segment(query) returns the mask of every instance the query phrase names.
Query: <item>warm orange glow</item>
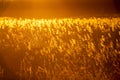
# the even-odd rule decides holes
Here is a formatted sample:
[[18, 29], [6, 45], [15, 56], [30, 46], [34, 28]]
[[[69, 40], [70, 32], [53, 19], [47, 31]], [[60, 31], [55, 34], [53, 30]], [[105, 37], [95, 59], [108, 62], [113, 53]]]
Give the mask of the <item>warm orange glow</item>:
[[120, 4], [120, 0], [0, 0], [0, 80], [119, 80], [120, 78]]
[[102, 16], [114, 16], [119, 15], [116, 12], [115, 6], [112, 0], [103, 0], [105, 1], [97, 0], [98, 1], [94, 0], [11, 0], [13, 1], [7, 0], [3, 0], [1, 1], [0, 2], [0, 12], [1, 10], [0, 16], [15, 17], [20, 18], [18, 17], [29, 18], [63, 18], [68, 17], [66, 18], [72, 17], [76, 17], [74, 18], [81, 17], [85, 17]]
[[0, 75], [1, 79], [7, 80], [11, 79], [12, 80], [16, 80], [16, 78], [23, 80], [41, 80], [50, 79], [61, 80], [70, 79], [74, 80], [74, 79], [78, 80], [81, 78], [84, 80], [91, 79], [99, 80], [102, 76], [102, 80], [111, 79], [111, 78], [114, 80], [119, 79], [119, 57], [118, 57], [120, 53], [119, 51], [120, 45], [120, 18], [88, 18], [90, 19], [85, 18], [81, 19], [79, 18], [75, 19], [71, 18], [55, 19], [26, 19], [18, 18], [20, 19], [8, 17], [1, 17], [0, 20]]

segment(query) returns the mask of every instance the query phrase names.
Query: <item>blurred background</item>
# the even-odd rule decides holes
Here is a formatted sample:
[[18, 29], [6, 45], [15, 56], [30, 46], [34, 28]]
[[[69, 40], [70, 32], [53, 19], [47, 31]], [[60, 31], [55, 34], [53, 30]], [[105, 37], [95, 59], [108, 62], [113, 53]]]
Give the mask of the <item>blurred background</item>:
[[32, 18], [57, 18], [74, 17], [94, 17], [92, 16], [99, 17], [116, 16], [119, 16], [120, 14], [120, 0], [0, 0], [0, 16], [3, 17], [15, 17]]

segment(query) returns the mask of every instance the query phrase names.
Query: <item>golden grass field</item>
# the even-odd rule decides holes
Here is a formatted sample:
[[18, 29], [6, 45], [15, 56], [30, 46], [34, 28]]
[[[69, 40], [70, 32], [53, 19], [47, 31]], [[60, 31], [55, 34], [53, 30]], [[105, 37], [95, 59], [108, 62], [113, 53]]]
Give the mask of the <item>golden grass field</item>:
[[5, 17], [1, 17], [0, 20], [0, 80], [119, 80], [120, 78], [120, 18], [85, 18], [79, 19], [81, 18], [74, 19], [70, 18], [58, 19], [26, 19], [18, 18], [20, 19]]

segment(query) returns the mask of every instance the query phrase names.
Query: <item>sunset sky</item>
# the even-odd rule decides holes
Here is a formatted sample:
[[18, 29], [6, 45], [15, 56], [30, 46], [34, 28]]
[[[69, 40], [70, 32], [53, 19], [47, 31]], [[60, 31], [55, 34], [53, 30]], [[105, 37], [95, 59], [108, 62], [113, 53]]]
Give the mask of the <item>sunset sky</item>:
[[[112, 15], [116, 13], [117, 11], [116, 7], [115, 0], [0, 0], [0, 16], [4, 16], [17, 17], [26, 17], [30, 18], [34, 17], [41, 18], [47, 18], [64, 17], [82, 17], [86, 16], [84, 17], [91, 16], [99, 16]], [[119, 0], [116, 0], [116, 2], [118, 1], [119, 3]]]

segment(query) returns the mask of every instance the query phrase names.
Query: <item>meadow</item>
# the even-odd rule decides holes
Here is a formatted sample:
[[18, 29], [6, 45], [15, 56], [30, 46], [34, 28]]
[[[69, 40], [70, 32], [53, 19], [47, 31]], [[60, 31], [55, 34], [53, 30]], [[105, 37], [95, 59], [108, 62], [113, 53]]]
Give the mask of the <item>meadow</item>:
[[5, 17], [1, 17], [0, 20], [0, 80], [119, 80], [120, 78], [120, 18], [94, 18], [96, 17], [89, 18], [85, 18], [79, 19], [81, 18], [72, 19], [74, 18], [54, 19], [28, 19]]

